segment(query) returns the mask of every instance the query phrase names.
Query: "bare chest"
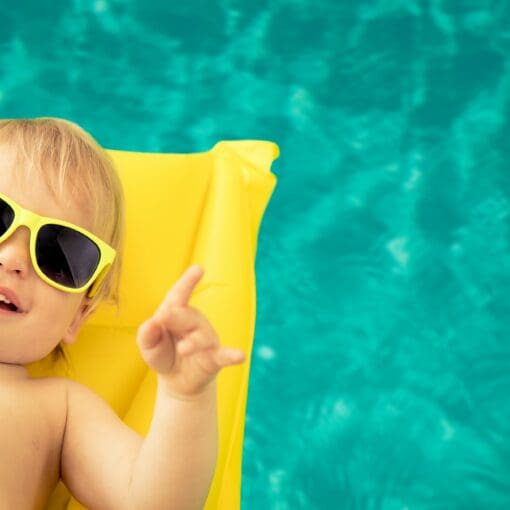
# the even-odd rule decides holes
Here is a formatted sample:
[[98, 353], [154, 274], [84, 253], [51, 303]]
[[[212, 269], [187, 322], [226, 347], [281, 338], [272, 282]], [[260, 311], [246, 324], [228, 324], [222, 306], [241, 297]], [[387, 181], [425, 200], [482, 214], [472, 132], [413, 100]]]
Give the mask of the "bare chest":
[[0, 510], [16, 508], [22, 510], [34, 510], [42, 508], [59, 478], [60, 466], [60, 454], [65, 414], [58, 413], [58, 406], [55, 399], [60, 398], [57, 391], [52, 398], [37, 388], [24, 387], [16, 390], [0, 388], [0, 471]]

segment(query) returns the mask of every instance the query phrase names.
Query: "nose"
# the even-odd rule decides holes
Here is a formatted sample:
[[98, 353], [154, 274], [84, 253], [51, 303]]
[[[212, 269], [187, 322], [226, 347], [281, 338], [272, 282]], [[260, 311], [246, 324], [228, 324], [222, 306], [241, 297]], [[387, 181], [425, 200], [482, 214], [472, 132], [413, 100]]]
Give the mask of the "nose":
[[0, 243], [0, 274], [5, 273], [13, 275], [18, 275], [23, 278], [26, 277], [31, 266], [29, 248], [30, 233], [27, 227], [21, 226], [15, 232], [11, 234], [9, 238]]

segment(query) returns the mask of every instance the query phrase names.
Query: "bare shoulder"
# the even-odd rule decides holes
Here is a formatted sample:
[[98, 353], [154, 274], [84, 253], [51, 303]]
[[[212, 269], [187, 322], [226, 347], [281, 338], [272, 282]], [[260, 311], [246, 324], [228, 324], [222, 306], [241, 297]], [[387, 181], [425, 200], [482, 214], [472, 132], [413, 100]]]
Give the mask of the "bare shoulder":
[[35, 378], [31, 380], [26, 392], [30, 396], [30, 400], [39, 408], [44, 409], [46, 414], [56, 427], [55, 431], [60, 430], [62, 435], [66, 432], [70, 425], [76, 424], [79, 420], [70, 420], [81, 408], [80, 419], [88, 412], [93, 411], [98, 412], [98, 409], [107, 414], [112, 413], [107, 403], [90, 389], [82, 384], [67, 378], [59, 377], [47, 377], [45, 378]]
[[84, 421], [89, 426], [91, 421], [98, 418], [109, 421], [116, 422], [122, 422], [108, 402], [100, 395], [85, 385], [69, 379], [65, 381], [65, 391], [67, 403], [68, 426], [76, 426]]
[[78, 382], [69, 379], [65, 381], [64, 386], [67, 403], [67, 425], [66, 423], [67, 432], [71, 432], [84, 427], [90, 428], [91, 422], [99, 420], [114, 421], [120, 421], [107, 401], [98, 394], [88, 387]]
[[66, 435], [68, 439], [80, 437], [81, 440], [87, 440], [91, 438], [99, 445], [102, 439], [106, 438], [110, 439], [123, 437], [123, 432], [125, 438], [136, 439], [137, 443], [141, 437], [126, 426], [107, 401], [91, 389], [84, 385], [71, 380], [66, 380], [65, 387], [67, 402], [67, 412]]
[[96, 508], [126, 508], [125, 501], [131, 473], [131, 469], [142, 443], [142, 438], [125, 424], [103, 398], [87, 387], [70, 379], [67, 383], [67, 417], [62, 452], [62, 479], [73, 495], [87, 507]]
[[54, 396], [65, 394], [68, 379], [60, 377], [42, 377], [40, 378], [34, 378], [30, 379], [30, 383], [32, 386], [35, 392], [40, 391], [46, 394], [50, 394]]
[[64, 424], [67, 412], [67, 380], [63, 378], [51, 377], [46, 378], [40, 378], [32, 379], [29, 386], [30, 390], [29, 392], [31, 397], [38, 408], [44, 408], [46, 413], [53, 419]]

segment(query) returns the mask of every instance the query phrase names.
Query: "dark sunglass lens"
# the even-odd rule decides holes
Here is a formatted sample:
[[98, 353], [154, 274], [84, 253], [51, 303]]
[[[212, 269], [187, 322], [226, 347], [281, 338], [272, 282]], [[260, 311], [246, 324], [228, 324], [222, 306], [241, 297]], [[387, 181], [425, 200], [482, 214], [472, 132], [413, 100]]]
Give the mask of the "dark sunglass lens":
[[5, 202], [4, 200], [0, 199], [0, 236], [4, 234], [8, 229], [12, 223], [14, 219], [14, 212], [10, 205]]
[[79, 232], [63, 226], [50, 224], [42, 227], [38, 233], [36, 243], [36, 253], [38, 265], [43, 273], [52, 280], [64, 286], [72, 288], [79, 288], [86, 284], [96, 269], [100, 259], [100, 251], [96, 244], [90, 239]]

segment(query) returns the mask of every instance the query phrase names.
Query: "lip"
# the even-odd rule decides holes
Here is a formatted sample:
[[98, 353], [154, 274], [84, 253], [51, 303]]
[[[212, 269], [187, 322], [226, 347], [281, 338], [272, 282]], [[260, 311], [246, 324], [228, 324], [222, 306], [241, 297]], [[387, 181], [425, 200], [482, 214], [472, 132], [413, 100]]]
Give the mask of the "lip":
[[[0, 294], [2, 294], [10, 301], [16, 305], [18, 309], [15, 313], [23, 313], [24, 309], [19, 298], [18, 297], [15, 292], [10, 289], [6, 287], [0, 287]], [[14, 312], [10, 312], [8, 313], [12, 313]]]

